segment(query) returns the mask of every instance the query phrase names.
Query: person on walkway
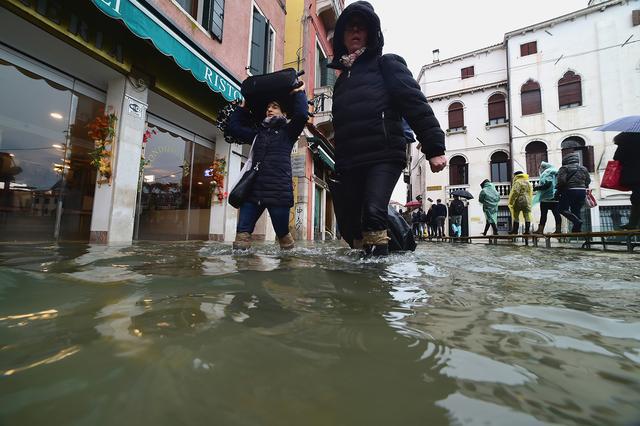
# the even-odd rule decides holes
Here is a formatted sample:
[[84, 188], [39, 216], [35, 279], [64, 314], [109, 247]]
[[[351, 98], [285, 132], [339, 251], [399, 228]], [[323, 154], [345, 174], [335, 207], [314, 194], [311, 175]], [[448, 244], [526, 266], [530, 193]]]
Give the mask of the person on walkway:
[[573, 223], [571, 232], [578, 233], [582, 231], [582, 227], [581, 210], [585, 203], [586, 199], [586, 192], [591, 182], [590, 176], [588, 171], [584, 166], [580, 165], [580, 157], [578, 153], [574, 152], [568, 154], [563, 158], [562, 165], [557, 174], [557, 191], [559, 195], [559, 212]]
[[640, 134], [623, 132], [614, 137], [614, 142], [618, 147], [614, 155], [614, 160], [619, 161], [622, 167], [620, 183], [632, 190], [631, 201], [631, 214], [628, 223], [620, 228], [630, 230], [640, 229]]
[[415, 133], [433, 172], [439, 172], [446, 166], [444, 133], [427, 102], [426, 98], [401, 57], [389, 54], [382, 56], [384, 41], [379, 18], [371, 4], [365, 1], [357, 1], [345, 8], [336, 24], [333, 40], [334, 61], [328, 66], [341, 71], [333, 90], [332, 111], [335, 134], [336, 158], [336, 171], [348, 194], [348, 209], [351, 213], [347, 227], [360, 230], [366, 255], [388, 255], [387, 216], [387, 206], [392, 192], [406, 164], [406, 139], [402, 121], [403, 117]]
[[528, 174], [518, 171], [514, 173], [511, 191], [509, 196], [508, 205], [512, 215], [513, 223], [512, 229], [509, 233], [513, 235], [518, 234], [520, 227], [520, 220], [521, 214], [525, 222], [525, 235], [530, 233], [533, 190]]
[[251, 245], [251, 238], [256, 223], [266, 208], [269, 212], [272, 223], [281, 248], [286, 250], [294, 248], [294, 241], [289, 231], [289, 222], [290, 208], [294, 205], [293, 194], [291, 160], [291, 151], [307, 121], [308, 113], [307, 97], [303, 85], [293, 91], [289, 102], [291, 106], [290, 121], [280, 101], [273, 101], [268, 104], [264, 119], [256, 130], [250, 125], [252, 114], [243, 105], [237, 108], [229, 119], [228, 134], [246, 144], [253, 143], [252, 154], [254, 161], [259, 160], [260, 166], [249, 195], [240, 208], [235, 240], [233, 244], [233, 249], [248, 249]]
[[498, 235], [497, 220], [498, 206], [500, 199], [500, 195], [495, 187], [496, 186], [487, 179], [485, 179], [481, 184], [482, 189], [479, 196], [479, 201], [482, 205], [486, 220], [486, 224], [482, 235], [486, 236], [490, 226], [494, 235]]
[[541, 214], [540, 222], [538, 228], [535, 232], [537, 234], [543, 234], [547, 220], [548, 212], [551, 211], [555, 220], [555, 234], [561, 233], [561, 225], [562, 225], [558, 202], [556, 198], [557, 175], [558, 171], [554, 166], [547, 162], [543, 161], [540, 166], [540, 179], [538, 185], [534, 186], [535, 195], [533, 201], [534, 205], [540, 202]]
[[438, 199], [435, 206], [433, 206], [433, 213], [435, 218], [436, 230], [436, 238], [443, 238], [445, 235], [445, 223], [447, 215], [447, 209], [446, 205], [442, 204], [442, 200]]
[[434, 229], [432, 225], [434, 221], [433, 210], [433, 205], [430, 205], [425, 217], [425, 224], [427, 235], [429, 239], [433, 237], [434, 233]]
[[412, 227], [414, 235], [417, 239], [419, 237], [421, 224], [421, 210], [420, 208], [416, 210], [415, 210], [412, 215]]
[[450, 204], [449, 211], [451, 219], [451, 227], [453, 231], [453, 236], [457, 237], [461, 237], [462, 231], [462, 221], [465, 208], [464, 202], [456, 195], [454, 195], [454, 200]]

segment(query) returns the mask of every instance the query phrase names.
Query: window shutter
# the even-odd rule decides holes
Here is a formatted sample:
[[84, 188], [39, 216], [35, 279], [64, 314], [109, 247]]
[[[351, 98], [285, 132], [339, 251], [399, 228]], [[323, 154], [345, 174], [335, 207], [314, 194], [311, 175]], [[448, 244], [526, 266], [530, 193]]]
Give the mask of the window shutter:
[[213, 36], [217, 38], [218, 40], [222, 41], [223, 30], [224, 14], [225, 0], [209, 0], [213, 2], [213, 6], [211, 12], [211, 21], [210, 30]]
[[581, 78], [570, 71], [564, 75], [564, 77], [558, 81], [558, 89], [559, 103], [560, 107], [575, 104], [582, 105]]
[[632, 13], [632, 20], [633, 26], [637, 26], [640, 25], [640, 10], [633, 10]]
[[521, 57], [522, 57], [537, 53], [537, 42], [535, 41], [533, 42], [525, 43], [520, 46], [521, 53]]
[[495, 94], [489, 98], [488, 113], [489, 111], [489, 120], [493, 120], [497, 119], [506, 118], [506, 106], [505, 97], [499, 94]]
[[529, 55], [528, 50], [528, 44], [522, 44], [520, 47], [521, 53], [521, 57], [523, 57]]
[[460, 128], [464, 127], [464, 114], [463, 107], [461, 103], [455, 103], [450, 105], [448, 113], [449, 123], [449, 128], [452, 129]]
[[522, 115], [526, 115], [535, 114], [542, 112], [542, 108], [540, 88], [538, 83], [530, 80], [522, 86], [521, 93]]
[[253, 17], [253, 29], [251, 43], [251, 48], [250, 71], [252, 75], [264, 74], [266, 70], [267, 50], [267, 40], [268, 24], [266, 18], [260, 14], [257, 10], [254, 10]]
[[474, 70], [474, 66], [470, 66], [472, 67], [468, 67], [461, 69], [461, 78], [464, 79], [473, 77], [475, 75]]

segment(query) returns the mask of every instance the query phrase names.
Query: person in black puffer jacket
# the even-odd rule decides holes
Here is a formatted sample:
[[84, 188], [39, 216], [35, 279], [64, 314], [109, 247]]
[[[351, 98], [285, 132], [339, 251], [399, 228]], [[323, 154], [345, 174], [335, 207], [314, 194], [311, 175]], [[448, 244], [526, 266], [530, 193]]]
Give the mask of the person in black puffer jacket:
[[573, 223], [572, 232], [581, 232], [583, 222], [580, 217], [582, 207], [584, 206], [586, 198], [586, 191], [589, 187], [591, 180], [588, 170], [584, 166], [580, 165], [580, 158], [578, 153], [570, 153], [563, 158], [562, 165], [557, 174], [557, 192], [559, 196], [559, 206], [560, 214], [564, 216]]
[[336, 153], [336, 170], [347, 194], [348, 223], [338, 224], [339, 228], [359, 229], [359, 234], [349, 244], [353, 247], [363, 244], [367, 255], [384, 255], [388, 254], [387, 235], [387, 207], [391, 194], [406, 163], [406, 140], [403, 127], [403, 117], [415, 133], [433, 172], [439, 172], [446, 166], [444, 134], [426, 99], [402, 58], [396, 55], [389, 54], [382, 56], [384, 42], [379, 19], [370, 3], [363, 1], [357, 1], [346, 8], [337, 20], [333, 42], [334, 61], [328, 66], [342, 71], [334, 86], [332, 110], [334, 121]]
[[229, 119], [227, 134], [246, 144], [253, 144], [252, 159], [253, 163], [260, 162], [260, 166], [249, 195], [240, 208], [235, 240], [233, 245], [234, 249], [248, 249], [251, 245], [251, 237], [257, 221], [266, 208], [269, 212], [281, 249], [291, 249], [295, 245], [289, 230], [289, 222], [290, 208], [294, 205], [293, 194], [291, 160], [291, 151], [308, 119], [308, 105], [304, 85], [292, 92], [290, 120], [287, 119], [280, 103], [276, 101], [269, 103], [266, 113], [266, 117], [256, 130], [250, 126], [251, 117], [249, 111], [242, 106], [236, 109]]
[[621, 228], [631, 230], [640, 229], [640, 133], [623, 132], [614, 137], [614, 142], [618, 147], [614, 155], [614, 159], [620, 162], [622, 167], [620, 181], [621, 184], [632, 190], [631, 200], [631, 214], [628, 223]]

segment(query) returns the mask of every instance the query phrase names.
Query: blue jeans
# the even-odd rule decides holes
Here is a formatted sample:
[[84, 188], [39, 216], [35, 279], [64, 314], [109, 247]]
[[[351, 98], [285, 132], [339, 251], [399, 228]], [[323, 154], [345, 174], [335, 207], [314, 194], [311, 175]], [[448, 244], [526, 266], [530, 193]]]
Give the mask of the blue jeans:
[[289, 233], [289, 223], [290, 207], [280, 207], [259, 205], [245, 200], [240, 209], [239, 216], [236, 232], [238, 233], [242, 232], [253, 233], [256, 223], [266, 208], [269, 212], [274, 229], [278, 238], [281, 238]]

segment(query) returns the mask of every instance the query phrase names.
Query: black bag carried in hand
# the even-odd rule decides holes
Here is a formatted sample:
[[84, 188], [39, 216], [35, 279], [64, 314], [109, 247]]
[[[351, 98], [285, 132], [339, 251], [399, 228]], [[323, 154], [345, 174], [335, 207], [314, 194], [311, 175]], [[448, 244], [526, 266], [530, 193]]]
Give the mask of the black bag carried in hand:
[[281, 103], [283, 109], [288, 110], [290, 99], [290, 92], [302, 84], [297, 78], [304, 73], [299, 72], [292, 68], [288, 68], [283, 70], [267, 74], [252, 76], [244, 80], [241, 86], [241, 93], [245, 99], [246, 105], [253, 114], [257, 116], [264, 116], [266, 109], [268, 103], [275, 100]]
[[249, 170], [245, 172], [239, 181], [234, 187], [228, 197], [229, 204], [235, 208], [239, 209], [244, 202], [247, 198], [251, 190], [254, 181], [258, 173], [260, 162], [258, 162]]

